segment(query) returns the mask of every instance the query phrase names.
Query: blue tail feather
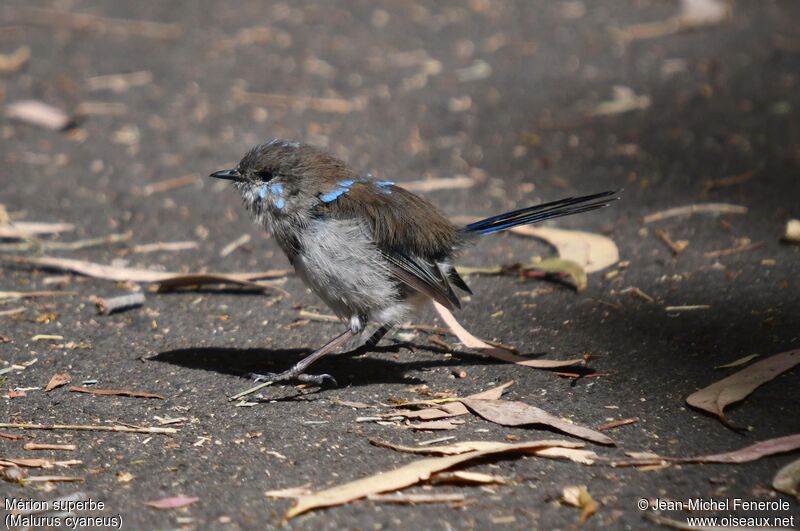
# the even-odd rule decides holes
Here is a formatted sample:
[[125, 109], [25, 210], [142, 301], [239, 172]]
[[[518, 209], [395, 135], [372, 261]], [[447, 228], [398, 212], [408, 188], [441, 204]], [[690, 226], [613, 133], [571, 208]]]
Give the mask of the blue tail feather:
[[619, 199], [617, 191], [608, 191], [600, 193], [578, 197], [573, 197], [517, 210], [494, 216], [469, 224], [462, 228], [462, 232], [469, 234], [476, 234], [480, 235], [489, 234], [509, 229], [516, 226], [536, 223], [546, 220], [589, 211], [605, 207], [612, 201]]

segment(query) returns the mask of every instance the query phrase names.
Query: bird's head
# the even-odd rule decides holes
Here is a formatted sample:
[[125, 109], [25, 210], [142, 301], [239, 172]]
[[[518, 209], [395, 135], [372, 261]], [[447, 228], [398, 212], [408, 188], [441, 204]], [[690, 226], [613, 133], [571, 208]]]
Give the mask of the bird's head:
[[247, 152], [235, 168], [214, 172], [209, 177], [233, 181], [234, 185], [241, 194], [246, 207], [258, 217], [264, 214], [279, 215], [294, 211], [312, 204], [318, 194], [326, 188], [326, 182], [332, 178], [350, 173], [343, 161], [315, 147], [295, 141], [282, 139], [275, 139], [266, 143], [258, 145]]

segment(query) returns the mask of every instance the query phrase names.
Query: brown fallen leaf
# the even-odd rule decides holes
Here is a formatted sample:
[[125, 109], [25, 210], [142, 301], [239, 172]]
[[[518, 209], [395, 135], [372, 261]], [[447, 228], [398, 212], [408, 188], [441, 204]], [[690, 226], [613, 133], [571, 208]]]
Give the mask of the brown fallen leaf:
[[703, 410], [718, 416], [721, 421], [730, 427], [733, 427], [725, 416], [724, 411], [726, 406], [743, 400], [757, 388], [800, 363], [800, 348], [771, 356], [690, 395], [685, 401], [691, 406]]
[[524, 225], [509, 229], [512, 233], [544, 240], [556, 249], [560, 258], [571, 261], [581, 266], [586, 273], [591, 273], [599, 271], [611, 266], [619, 261], [619, 251], [617, 245], [609, 238], [602, 235], [581, 231]]
[[519, 365], [535, 368], [548, 369], [582, 364], [584, 359], [562, 360], [529, 359], [515, 354], [506, 349], [490, 345], [484, 341], [474, 336], [465, 329], [455, 318], [449, 310], [434, 300], [433, 303], [434, 307], [455, 336], [467, 347], [476, 351], [501, 360]]
[[199, 497], [191, 497], [180, 495], [181, 496], [170, 497], [144, 502], [144, 505], [150, 507], [163, 510], [170, 509], [176, 509], [186, 507], [199, 501]]
[[145, 398], [153, 398], [162, 400], [166, 399], [161, 395], [151, 393], [134, 391], [124, 390], [100, 389], [90, 388], [84, 387], [72, 386], [67, 389], [73, 392], [77, 392], [100, 395], [112, 395]]
[[56, 373], [50, 380], [45, 388], [45, 392], [49, 392], [56, 388], [64, 385], [70, 382], [72, 378], [69, 373]]
[[37, 100], [21, 100], [6, 105], [6, 116], [10, 119], [35, 125], [49, 129], [58, 131], [66, 129], [73, 124], [72, 120], [64, 111], [53, 106]]
[[472, 411], [486, 420], [505, 426], [521, 426], [541, 424], [561, 432], [600, 444], [609, 445], [615, 445], [613, 440], [600, 432], [564, 421], [552, 415], [537, 407], [516, 401], [490, 400], [477, 400], [465, 399], [461, 401]]
[[775, 476], [772, 483], [772, 487], [778, 491], [795, 497], [800, 501], [800, 458], [789, 463], [780, 469]]
[[111, 266], [78, 260], [55, 257], [27, 257], [0, 255], [0, 260], [18, 264], [25, 264], [63, 271], [68, 271], [95, 278], [119, 282], [133, 282], [156, 283], [165, 288], [172, 288], [189, 285], [196, 286], [207, 284], [229, 283], [262, 289], [270, 289], [273, 287], [262, 283], [256, 283], [255, 280], [280, 278], [290, 274], [293, 270], [285, 269], [251, 273], [185, 273], [154, 271], [142, 269]]
[[23, 439], [23, 436], [19, 435], [0, 432], [0, 439], [17, 440]]
[[73, 451], [77, 449], [77, 446], [73, 444], [64, 444], [44, 443], [40, 443], [28, 442], [22, 447], [26, 450], [56, 450]]
[[6, 394], [6, 398], [10, 399], [21, 398], [27, 396], [25, 391], [21, 390], [17, 391], [18, 390], [10, 390], [12, 389], [8, 390]]
[[699, 213], [706, 213], [715, 215], [726, 214], [746, 214], [748, 211], [747, 207], [723, 203], [709, 203], [705, 204], [696, 204], [672, 208], [654, 213], [646, 216], [642, 219], [642, 223], [646, 224], [674, 217], [688, 216]]
[[588, 278], [586, 272], [581, 265], [572, 261], [561, 258], [548, 258], [535, 263], [531, 267], [532, 270], [550, 273], [566, 273], [572, 281], [577, 292], [583, 291], [588, 286]]
[[288, 520], [313, 509], [338, 505], [364, 498], [370, 495], [399, 490], [428, 479], [434, 474], [480, 457], [509, 453], [529, 452], [535, 449], [554, 445], [554, 441], [532, 441], [513, 444], [501, 443], [487, 443], [483, 449], [450, 456], [428, 458], [416, 461], [392, 470], [367, 477], [307, 495], [300, 496], [295, 504], [286, 514], [284, 519]]
[[700, 456], [678, 457], [669, 457], [652, 454], [640, 454], [630, 453], [634, 456], [628, 459], [609, 460], [609, 465], [617, 467], [651, 465], [665, 463], [680, 463], [684, 464], [693, 463], [739, 464], [754, 461], [764, 457], [793, 451], [800, 448], [800, 433], [766, 440], [737, 450], [715, 454]]
[[[453, 398], [451, 402], [438, 404], [435, 407], [418, 410], [395, 410], [385, 415], [386, 417], [403, 416], [408, 419], [428, 420], [429, 421], [469, 414], [469, 410], [460, 402], [458, 398]], [[467, 398], [478, 400], [499, 400], [505, 390], [515, 382], [512, 380], [490, 389], [468, 396]], [[431, 401], [400, 404], [404, 407], [408, 407], [425, 403], [431, 403]]]
[[[406, 453], [429, 455], [454, 455], [488, 448], [497, 443], [487, 441], [468, 441], [455, 443], [447, 445], [410, 447], [391, 443], [377, 439], [370, 439], [369, 442], [374, 445]], [[547, 441], [554, 445], [533, 450], [528, 453], [540, 457], [554, 459], [565, 459], [582, 464], [591, 465], [599, 458], [594, 451], [582, 449], [586, 444], [559, 440]]]
[[585, 523], [597, 510], [599, 506], [589, 493], [585, 485], [573, 486], [565, 487], [562, 492], [561, 501], [567, 504], [582, 509], [581, 515], [579, 520], [580, 524]]

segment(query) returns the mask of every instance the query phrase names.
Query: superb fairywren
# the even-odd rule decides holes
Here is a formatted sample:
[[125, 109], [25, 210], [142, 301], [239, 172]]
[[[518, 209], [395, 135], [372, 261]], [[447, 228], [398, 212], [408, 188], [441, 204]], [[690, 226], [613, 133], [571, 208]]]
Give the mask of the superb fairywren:
[[458, 228], [428, 201], [390, 182], [355, 173], [341, 160], [315, 147], [294, 141], [276, 139], [251, 149], [234, 169], [215, 172], [210, 177], [231, 180], [258, 223], [271, 232], [300, 277], [348, 326], [344, 332], [285, 372], [273, 375], [256, 375], [275, 381], [294, 379], [320, 384], [331, 375], [305, 375], [308, 366], [352, 337], [363, 332], [369, 321], [380, 326], [366, 344], [374, 347], [393, 325], [404, 321], [413, 310], [433, 299], [449, 309], [461, 307], [453, 287], [472, 293], [452, 264], [460, 250], [481, 235], [494, 233], [516, 226], [588, 211], [607, 206], [617, 192], [606, 192], [580, 197], [572, 197], [498, 215]]

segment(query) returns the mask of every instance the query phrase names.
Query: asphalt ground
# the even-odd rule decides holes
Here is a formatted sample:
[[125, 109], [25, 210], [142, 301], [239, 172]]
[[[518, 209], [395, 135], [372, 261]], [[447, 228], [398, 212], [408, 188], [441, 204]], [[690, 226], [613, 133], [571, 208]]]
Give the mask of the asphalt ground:
[[[35, 390], [2, 402], [3, 422], [158, 425], [157, 418], [186, 417], [172, 436], [78, 431], [22, 432], [23, 440], [0, 439], [0, 456], [80, 459], [80, 466], [30, 472], [81, 476], [84, 482], [19, 485], [0, 481], [1, 497], [49, 499], [79, 491], [107, 504], [103, 515], [120, 515], [126, 529], [277, 527], [291, 501], [265, 498], [264, 491], [305, 484], [321, 489], [405, 464], [413, 457], [369, 445], [370, 436], [410, 445], [447, 434], [463, 440], [566, 438], [545, 430], [501, 427], [471, 416], [456, 432], [426, 433], [354, 420], [385, 409], [354, 410], [336, 401], [377, 404], [423, 398], [418, 386], [462, 396], [514, 379], [507, 395], [591, 428], [612, 419], [639, 417], [639, 422], [607, 432], [619, 443], [607, 456], [635, 450], [680, 456], [721, 452], [800, 431], [800, 397], [796, 369], [776, 378], [728, 412], [743, 434], [684, 404], [687, 395], [731, 373], [715, 367], [754, 353], [764, 357], [800, 346], [800, 246], [780, 242], [787, 219], [800, 217], [800, 5], [791, 1], [732, 2], [732, 18], [714, 26], [620, 45], [607, 28], [663, 20], [676, 13], [676, 2], [662, 1], [547, 2], [259, 2], [159, 1], [119, 2], [6, 0], [0, 7], [0, 53], [30, 46], [31, 57], [18, 71], [0, 74], [2, 103], [36, 98], [71, 113], [86, 101], [125, 104], [87, 117], [66, 133], [1, 119], [0, 201], [11, 214], [32, 221], [70, 222], [76, 226], [61, 242], [132, 231], [126, 244], [49, 254], [97, 262], [180, 271], [258, 271], [288, 266], [274, 241], [249, 221], [232, 189], [202, 177], [236, 162], [249, 146], [274, 137], [296, 138], [328, 148], [357, 168], [399, 182], [466, 175], [477, 183], [472, 188], [434, 191], [424, 195], [450, 215], [487, 215], [572, 194], [625, 188], [623, 200], [600, 212], [559, 220], [554, 226], [602, 233], [614, 239], [627, 266], [590, 274], [588, 288], [579, 294], [559, 284], [510, 276], [470, 276], [474, 294], [457, 317], [473, 332], [555, 360], [591, 355], [590, 367], [606, 376], [576, 380], [435, 346], [425, 332], [397, 338], [362, 356], [330, 356], [315, 368], [336, 375], [338, 388], [271, 387], [254, 407], [234, 407], [227, 397], [250, 386], [246, 372], [282, 370], [339, 332], [340, 324], [300, 320], [299, 309], [329, 313], [295, 276], [282, 285], [288, 296], [212, 289], [148, 295], [144, 308], [100, 317], [91, 298], [127, 293], [130, 286], [73, 276], [46, 282], [61, 273], [5, 265], [0, 271], [0, 290], [65, 290], [76, 295], [5, 302], [0, 311], [24, 306], [25, 312], [0, 318], [0, 359], [5, 364], [36, 363], [4, 375], [3, 390], [44, 386], [55, 373], [69, 372], [74, 384], [97, 379], [96, 387], [156, 392], [166, 400]], [[584, 528], [646, 529], [638, 499], [788, 499], [792, 509], [769, 516], [798, 515], [797, 502], [770, 489], [773, 476], [795, 453], [738, 465], [677, 465], [649, 472], [532, 458], [503, 458], [469, 467], [510, 477], [512, 484], [488, 487], [436, 486], [434, 492], [463, 493], [472, 501], [464, 507], [384, 505], [364, 501], [303, 515], [287, 525], [299, 529], [363, 529], [574, 528], [581, 511], [556, 503], [564, 487], [584, 484], [600, 506]], [[554, 254], [552, 249], [535, 240], [500, 234], [464, 252], [462, 265], [491, 266]], [[683, 216], [645, 225], [641, 217], [672, 207], [711, 202], [746, 206], [746, 215]], [[647, 108], [609, 115], [591, 115], [619, 84], [651, 100]], [[125, 254], [132, 244], [197, 240], [196, 250]], [[32, 11], [31, 6], [119, 19], [161, 22], [156, 28]], [[147, 508], [143, 502], [180, 494], [200, 499], [185, 510]], [[95, 76], [146, 71], [117, 91], [99, 88]], [[188, 175], [199, 177], [187, 185], [145, 195], [146, 185]], [[26, 451], [24, 442], [75, 443], [76, 451]], [[689, 246], [675, 256], [656, 235], [657, 228]], [[704, 253], [736, 247], [744, 237], [755, 247], [710, 259]], [[705, 181], [750, 173], [749, 177], [709, 190]], [[224, 257], [219, 251], [245, 233], [252, 240]], [[651, 296], [653, 303], [621, 292], [632, 285]], [[703, 310], [668, 312], [666, 306], [705, 305]], [[63, 335], [63, 340], [33, 341], [36, 334]], [[430, 311], [415, 322], [440, 324]]]

